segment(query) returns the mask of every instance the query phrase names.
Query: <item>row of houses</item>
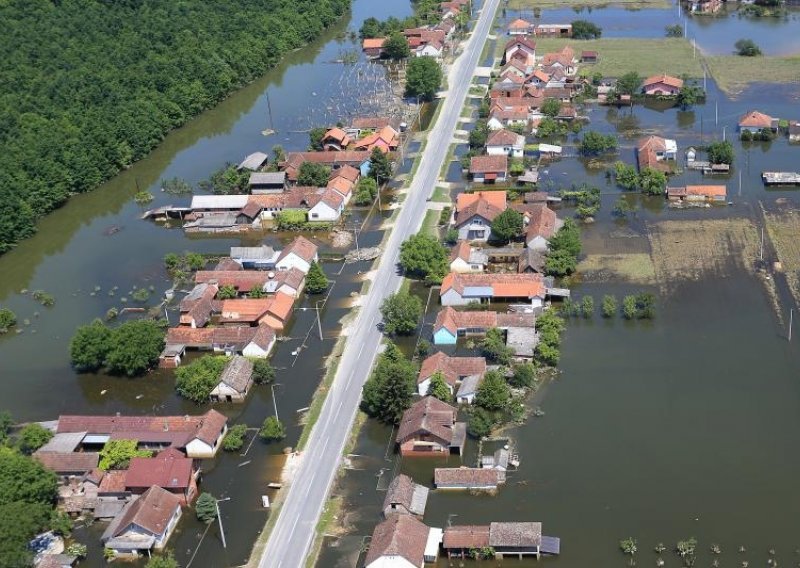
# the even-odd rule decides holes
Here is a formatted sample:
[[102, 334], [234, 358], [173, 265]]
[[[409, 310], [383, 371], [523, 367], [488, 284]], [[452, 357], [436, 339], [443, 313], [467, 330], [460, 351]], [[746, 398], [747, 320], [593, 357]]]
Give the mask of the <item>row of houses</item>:
[[568, 38], [572, 37], [572, 24], [540, 24], [536, 25], [518, 17], [507, 26], [507, 33], [512, 36], [525, 36], [532, 35], [537, 37], [550, 38]]

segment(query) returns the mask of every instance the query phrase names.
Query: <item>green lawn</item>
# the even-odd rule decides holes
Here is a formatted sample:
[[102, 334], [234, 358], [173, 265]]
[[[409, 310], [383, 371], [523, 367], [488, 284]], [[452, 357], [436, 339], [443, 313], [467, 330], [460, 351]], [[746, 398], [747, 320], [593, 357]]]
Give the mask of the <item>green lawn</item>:
[[431, 199], [433, 202], [450, 203], [451, 201], [450, 194], [448, 189], [443, 187], [437, 186], [434, 191]]
[[441, 212], [437, 210], [431, 209], [427, 210], [421, 227], [420, 232], [438, 237], [438, 233], [437, 228]]
[[758, 82], [779, 83], [789, 83], [796, 82], [800, 76], [800, 55], [777, 57], [764, 56], [756, 57], [731, 56], [711, 56], [705, 58], [712, 76], [722, 90], [730, 94], [740, 92], [749, 84]]

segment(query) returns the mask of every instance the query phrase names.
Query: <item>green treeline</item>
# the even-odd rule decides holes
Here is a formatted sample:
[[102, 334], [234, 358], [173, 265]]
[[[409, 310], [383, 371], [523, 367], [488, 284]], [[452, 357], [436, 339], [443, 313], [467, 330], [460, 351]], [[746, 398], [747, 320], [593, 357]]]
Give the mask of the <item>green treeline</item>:
[[1, 3], [0, 66], [0, 254], [35, 231], [35, 220], [64, 203], [70, 194], [88, 191], [148, 154], [169, 132], [274, 66], [286, 52], [309, 43], [349, 9], [350, 0], [240, 0], [234, 3], [212, 0], [204, 2], [166, 2], [154, 0], [9, 0]]

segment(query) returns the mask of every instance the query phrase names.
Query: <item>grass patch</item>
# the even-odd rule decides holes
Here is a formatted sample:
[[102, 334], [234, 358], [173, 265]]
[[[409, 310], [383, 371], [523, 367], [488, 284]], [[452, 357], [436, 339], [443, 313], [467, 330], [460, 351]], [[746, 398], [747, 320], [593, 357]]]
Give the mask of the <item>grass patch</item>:
[[[579, 73], [590, 76], [598, 71], [606, 77], [619, 77], [634, 70], [644, 77], [665, 72], [674, 76], [686, 75], [696, 78], [702, 77], [701, 56], [699, 51], [695, 59], [692, 46], [689, 41], [683, 38], [638, 39], [634, 38], [603, 38], [596, 40], [576, 40], [549, 38], [537, 38], [537, 55], [560, 50], [565, 45], [569, 45], [578, 53], [583, 50], [591, 50], [598, 51], [600, 59], [598, 63], [580, 65]], [[501, 51], [504, 45], [498, 44]]]
[[796, 302], [800, 303], [800, 241], [797, 237], [800, 232], [800, 212], [787, 208], [778, 212], [765, 210], [764, 214], [766, 221], [767, 231], [786, 277], [791, 292]]
[[578, 270], [582, 281], [599, 282], [621, 280], [641, 284], [651, 284], [655, 282], [655, 267], [649, 253], [633, 253], [631, 254], [597, 254], [589, 255], [579, 263]]
[[306, 568], [313, 568], [316, 564], [325, 536], [340, 517], [343, 505], [343, 500], [341, 496], [335, 496], [328, 499], [323, 509], [316, 527], [315, 536], [310, 550], [305, 563]]
[[673, 4], [667, 0], [615, 0], [611, 1], [607, 0], [510, 0], [508, 4], [508, 8], [517, 10], [527, 8], [539, 7], [548, 8], [579, 7], [603, 7], [611, 5], [620, 6], [633, 9], [650, 8], [669, 8]]
[[427, 210], [421, 227], [420, 232], [429, 234], [430, 235], [438, 237], [437, 227], [440, 215], [440, 211], [431, 209]]
[[731, 55], [729, 56], [711, 56], [705, 58], [712, 76], [720, 88], [727, 93], [732, 94], [739, 93], [752, 83], [795, 83], [800, 75], [800, 55], [745, 57]]
[[434, 191], [431, 199], [433, 202], [450, 203], [451, 201], [450, 194], [448, 189], [440, 186], [437, 186]]

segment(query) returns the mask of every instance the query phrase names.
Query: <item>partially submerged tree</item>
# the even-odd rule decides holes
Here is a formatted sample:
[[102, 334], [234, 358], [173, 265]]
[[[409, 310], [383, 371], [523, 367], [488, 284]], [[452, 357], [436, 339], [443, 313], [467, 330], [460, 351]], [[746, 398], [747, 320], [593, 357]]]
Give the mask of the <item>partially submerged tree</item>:
[[424, 279], [428, 283], [440, 283], [449, 270], [448, 252], [439, 240], [429, 234], [420, 232], [410, 237], [401, 244], [399, 263], [407, 275]]
[[217, 518], [217, 506], [215, 497], [211, 493], [203, 492], [199, 496], [195, 504], [195, 512], [198, 520], [204, 523], [209, 524]]
[[329, 281], [323, 270], [317, 261], [312, 261], [309, 271], [306, 277], [306, 291], [310, 294], [320, 294], [326, 291], [329, 285]]
[[415, 331], [422, 316], [423, 308], [421, 300], [416, 296], [412, 295], [405, 291], [402, 291], [389, 295], [382, 304], [380, 309], [383, 319], [384, 331], [389, 335], [409, 335]]
[[280, 420], [275, 416], [270, 416], [265, 419], [259, 431], [259, 436], [264, 440], [269, 442], [283, 439], [286, 435], [286, 431], [284, 426]]
[[385, 350], [379, 357], [372, 374], [363, 387], [361, 407], [364, 412], [373, 417], [388, 424], [396, 424], [400, 419], [404, 411], [409, 408], [416, 390], [416, 368], [400, 351], [393, 343], [388, 343]]
[[401, 32], [395, 32], [386, 39], [383, 45], [383, 53], [386, 58], [396, 60], [404, 59], [410, 56], [411, 54], [407, 38]]

